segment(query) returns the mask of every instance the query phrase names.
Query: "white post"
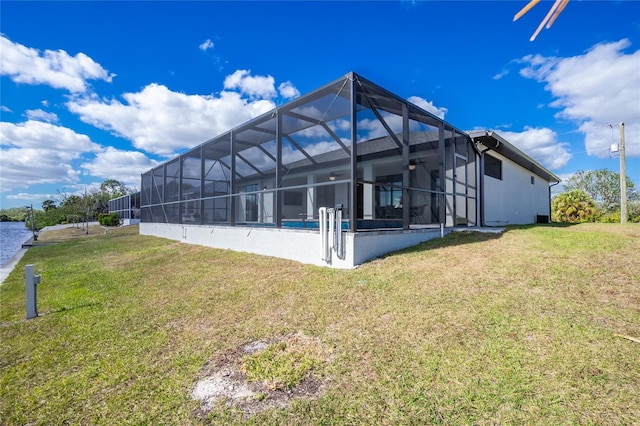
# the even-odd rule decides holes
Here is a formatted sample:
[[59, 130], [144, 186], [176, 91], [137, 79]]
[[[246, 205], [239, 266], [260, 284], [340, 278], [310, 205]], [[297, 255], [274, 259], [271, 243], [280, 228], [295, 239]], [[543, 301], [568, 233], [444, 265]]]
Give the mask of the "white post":
[[440, 230], [441, 238], [444, 238], [444, 223], [440, 223]]
[[331, 252], [335, 246], [335, 211], [332, 207], [327, 209], [328, 215], [328, 239], [326, 261], [329, 262], [331, 261]]
[[327, 218], [327, 214], [326, 207], [319, 207], [319, 228], [321, 243], [321, 260], [326, 260], [327, 254], [327, 224], [326, 222]]
[[335, 244], [334, 249], [338, 258], [342, 258], [342, 209], [336, 209], [335, 213], [336, 231]]

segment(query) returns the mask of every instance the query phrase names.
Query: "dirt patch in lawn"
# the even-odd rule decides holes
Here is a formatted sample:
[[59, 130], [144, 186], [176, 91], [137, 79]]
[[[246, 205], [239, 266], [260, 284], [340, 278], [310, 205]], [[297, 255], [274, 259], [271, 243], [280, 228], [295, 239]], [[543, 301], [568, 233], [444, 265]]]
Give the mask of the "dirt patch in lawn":
[[202, 377], [191, 390], [191, 397], [201, 402], [201, 407], [194, 413], [199, 417], [205, 418], [214, 409], [221, 404], [240, 409], [247, 418], [271, 408], [286, 408], [296, 399], [313, 399], [323, 395], [328, 379], [319, 372], [329, 359], [329, 352], [323, 348], [319, 340], [299, 334], [294, 334], [268, 340], [258, 340], [249, 342], [216, 360], [209, 361], [202, 370]]

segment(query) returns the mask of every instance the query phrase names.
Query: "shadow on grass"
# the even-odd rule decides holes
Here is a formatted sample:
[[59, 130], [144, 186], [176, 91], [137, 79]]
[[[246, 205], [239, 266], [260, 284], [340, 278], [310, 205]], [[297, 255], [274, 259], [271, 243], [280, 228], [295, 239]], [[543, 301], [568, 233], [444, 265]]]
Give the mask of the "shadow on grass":
[[88, 308], [101, 305], [99, 304], [101, 303], [94, 302], [90, 302], [92, 303], [87, 303], [81, 304], [74, 306], [69, 307], [65, 306], [51, 310], [42, 314], [43, 315], [57, 314], [72, 311], [79, 309]]
[[[501, 228], [496, 228], [488, 232], [472, 228], [466, 229], [460, 228], [448, 234], [443, 238], [437, 238], [403, 249], [389, 253], [378, 258], [383, 259], [399, 255], [423, 252], [430, 250], [483, 242], [488, 241], [496, 240], [500, 238], [508, 232], [522, 229], [543, 228], [566, 228], [578, 225], [571, 223], [545, 223], [541, 224], [509, 225]], [[502, 229], [501, 233], [497, 229]]]
[[39, 312], [37, 316], [33, 318], [29, 319], [24, 318], [22, 319], [0, 323], [0, 327], [6, 327], [32, 320], [46, 316], [63, 313], [71, 311], [78, 309], [88, 308], [101, 305], [99, 303], [90, 303], [80, 304], [76, 306], [70, 307], [63, 307], [44, 312]]
[[421, 252], [427, 250], [450, 247], [495, 240], [501, 238], [505, 231], [501, 232], [481, 232], [472, 229], [468, 230], [459, 230], [451, 232], [443, 238], [436, 238], [419, 244], [415, 246], [410, 247], [395, 253], [406, 253]]
[[377, 258], [372, 259], [364, 263], [365, 264], [381, 259], [385, 259], [408, 254], [425, 252], [431, 250], [467, 244], [478, 243], [494, 240], [501, 238], [504, 232], [481, 232], [475, 231], [471, 230], [458, 231], [452, 232], [444, 236], [444, 238], [435, 238], [410, 247], [388, 253]]
[[549, 223], [538, 223], [518, 225], [507, 225], [505, 228], [505, 232], [511, 230], [521, 229], [544, 228], [567, 228], [575, 226], [581, 223], [575, 223], [561, 222], [563, 223], [555, 222], [551, 222]]

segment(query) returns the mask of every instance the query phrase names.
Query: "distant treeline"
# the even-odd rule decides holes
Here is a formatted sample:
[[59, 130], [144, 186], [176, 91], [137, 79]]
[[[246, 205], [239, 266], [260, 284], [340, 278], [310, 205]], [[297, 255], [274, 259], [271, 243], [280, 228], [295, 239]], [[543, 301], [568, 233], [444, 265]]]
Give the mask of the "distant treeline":
[[60, 202], [50, 199], [42, 201], [41, 209], [33, 206], [33, 215], [30, 207], [16, 207], [8, 209], [0, 209], [0, 221], [24, 221], [26, 228], [39, 230], [45, 227], [59, 224], [76, 223], [97, 220], [100, 216], [108, 213], [109, 200], [134, 192], [116, 180], [110, 179], [103, 182], [98, 189], [93, 189], [82, 194], [68, 194], [60, 192]]
[[26, 217], [30, 210], [20, 207], [15, 208], [5, 209], [0, 209], [0, 222], [17, 222], [21, 221], [24, 222]]

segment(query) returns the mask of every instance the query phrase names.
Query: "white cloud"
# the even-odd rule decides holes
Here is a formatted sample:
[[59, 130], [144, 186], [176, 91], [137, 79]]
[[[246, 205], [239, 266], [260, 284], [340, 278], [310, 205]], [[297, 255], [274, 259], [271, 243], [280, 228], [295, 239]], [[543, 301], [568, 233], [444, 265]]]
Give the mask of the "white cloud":
[[565, 191], [564, 184], [576, 173], [574, 172], [569, 172], [571, 173], [567, 173], [557, 174], [557, 175], [560, 179], [560, 183], [551, 187], [552, 196], [554, 196]]
[[[314, 156], [333, 151], [341, 149], [340, 145], [334, 140], [329, 140], [325, 141], [315, 142], [304, 146], [304, 149], [309, 155]], [[350, 141], [342, 139], [342, 141], [346, 146], [350, 146]]]
[[[530, 55], [522, 58], [521, 62], [528, 65], [519, 72], [522, 76], [546, 83], [545, 87], [556, 99], [550, 106], [559, 108], [558, 117], [568, 119], [579, 123], [579, 130], [585, 134], [585, 147], [589, 155], [604, 158], [608, 156], [608, 148], [611, 143], [611, 134], [607, 124], [617, 125], [623, 120], [627, 125], [627, 134], [634, 135], [640, 134], [640, 124], [637, 119], [640, 114], [639, 90], [640, 84], [640, 50], [627, 54], [623, 51], [632, 45], [629, 40], [623, 39], [616, 42], [597, 44], [582, 55], [565, 58]], [[630, 138], [627, 144], [627, 155], [632, 156], [640, 156], [640, 139]]]
[[14, 82], [34, 85], [43, 84], [60, 89], [66, 89], [72, 92], [84, 92], [87, 88], [87, 80], [102, 80], [110, 82], [115, 74], [110, 74], [99, 64], [81, 52], [72, 57], [65, 50], [47, 50], [43, 52], [11, 41], [3, 35], [0, 35], [0, 49], [2, 53], [2, 61], [0, 61], [0, 75], [8, 75]]
[[10, 108], [4, 105], [3, 104], [0, 108], [1, 111], [4, 112], [13, 112]]
[[[361, 120], [357, 123], [358, 131], [361, 132], [360, 137], [367, 139], [372, 139], [389, 136], [388, 131], [378, 119], [375, 118], [371, 119], [367, 118]], [[428, 101], [418, 96], [410, 96], [407, 100], [417, 106], [443, 120], [448, 109], [444, 107], [436, 107], [432, 101]], [[402, 116], [390, 113], [382, 112], [381, 115], [387, 125], [395, 135], [402, 132], [403, 121]]]
[[95, 152], [100, 149], [99, 145], [93, 143], [87, 135], [79, 134], [68, 128], [38, 121], [31, 120], [21, 123], [0, 122], [0, 144], [20, 148], [27, 148], [46, 149], [59, 151], [63, 155], [67, 155], [71, 158], [76, 158], [78, 153], [87, 152]]
[[[41, 203], [43, 200], [50, 199], [56, 199], [58, 194], [47, 194], [25, 193], [18, 193], [16, 194], [7, 195], [6, 199], [17, 200], [22, 200], [32, 202], [35, 204]], [[37, 208], [34, 206], [34, 210]]]
[[78, 183], [67, 185], [60, 189], [58, 189], [58, 195], [52, 199], [61, 201], [65, 198], [74, 195], [82, 196], [85, 194], [100, 190], [100, 186], [102, 182], [91, 182], [89, 183]]
[[50, 113], [40, 109], [35, 110], [27, 110], [25, 113], [26, 117], [30, 120], [42, 121], [52, 123], [58, 122], [59, 120], [58, 116], [54, 113]]
[[[358, 132], [360, 133], [360, 137], [366, 140], [389, 136], [388, 132], [381, 122], [377, 118], [371, 119], [366, 118], [358, 121], [357, 126]], [[402, 130], [402, 118], [401, 116], [385, 113], [381, 113], [382, 116], [385, 122], [394, 134], [399, 134]]]
[[0, 122], [0, 155], [2, 159], [2, 173], [0, 177], [0, 186], [2, 190], [24, 188], [34, 184], [65, 182], [76, 182], [79, 178], [79, 172], [72, 167], [71, 161], [79, 158], [83, 153], [96, 152], [100, 150], [99, 146], [91, 141], [88, 136], [76, 133], [70, 129], [38, 121], [29, 120], [23, 123]]
[[73, 169], [69, 162], [72, 159], [66, 154], [59, 155], [54, 151], [49, 151], [41, 149], [25, 148], [10, 148], [6, 149], [0, 149], [0, 154], [3, 158], [2, 165], [2, 174], [0, 177], [0, 187], [3, 191], [26, 187], [37, 184], [64, 182], [76, 182], [79, 178], [79, 172]]
[[526, 153], [534, 159], [550, 169], [557, 169], [565, 166], [571, 158], [568, 148], [569, 144], [557, 141], [557, 133], [547, 128], [537, 128], [525, 127], [524, 132], [501, 132], [499, 133], [521, 150]]
[[275, 79], [271, 76], [254, 76], [250, 75], [251, 70], [236, 70], [234, 73], [226, 77], [223, 84], [225, 89], [238, 89], [241, 93], [253, 98], [262, 98], [271, 99], [277, 96], [277, 93], [275, 87]]
[[[168, 156], [186, 148], [191, 148], [226, 131], [275, 108], [272, 98], [276, 94], [272, 77], [251, 76], [241, 69], [225, 79], [225, 89], [240, 89], [241, 93], [229, 90], [225, 90], [216, 95], [190, 95], [171, 91], [165, 86], [153, 83], [146, 86], [139, 92], [122, 94], [123, 102], [115, 99], [100, 99], [94, 96], [76, 96], [67, 103], [69, 110], [79, 115], [83, 121], [132, 141], [135, 147], [151, 153]], [[258, 98], [258, 94], [267, 98]]]
[[122, 182], [128, 187], [133, 188], [133, 187], [140, 188], [141, 174], [156, 166], [158, 162], [150, 159], [140, 152], [119, 150], [109, 146], [105, 151], [98, 153], [93, 161], [84, 163], [81, 166], [89, 175], [105, 179], [115, 179]]
[[436, 107], [432, 101], [428, 101], [420, 97], [416, 96], [410, 96], [407, 100], [412, 103], [430, 113], [443, 120], [448, 110], [446, 107]]
[[209, 39], [208, 39], [199, 45], [199, 49], [206, 51], [210, 49], [214, 48], [214, 43]]
[[290, 81], [288, 81], [281, 83], [278, 87], [278, 91], [283, 98], [290, 99], [296, 98], [300, 96], [300, 92], [299, 91]]
[[494, 80], [499, 80], [503, 78], [504, 77], [509, 74], [509, 70], [505, 69], [506, 70], [503, 70], [499, 73], [494, 75], [492, 78]]

